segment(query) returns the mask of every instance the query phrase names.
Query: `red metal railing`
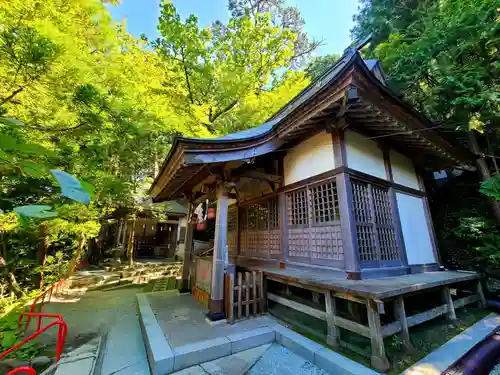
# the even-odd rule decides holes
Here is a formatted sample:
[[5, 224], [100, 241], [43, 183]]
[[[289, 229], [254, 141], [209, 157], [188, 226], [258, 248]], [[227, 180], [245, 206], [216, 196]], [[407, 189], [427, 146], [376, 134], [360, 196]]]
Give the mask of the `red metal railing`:
[[30, 313], [24, 313], [20, 316], [37, 317], [38, 321], [38, 326], [41, 326], [41, 317], [57, 318], [58, 320], [52, 322], [40, 329], [40, 328], [35, 332], [31, 335], [18, 343], [6, 351], [0, 354], [0, 359], [15, 351], [27, 342], [37, 337], [49, 329], [53, 326], [57, 325], [59, 326], [58, 331], [56, 345], [56, 361], [59, 361], [63, 348], [67, 332], [67, 325], [64, 321], [61, 315], [57, 314]]
[[[44, 291], [34, 299], [29, 309], [29, 313], [41, 313], [46, 302], [50, 302], [52, 295], [54, 291], [58, 293], [64, 285], [65, 280], [62, 279], [57, 282], [53, 284]], [[18, 324], [21, 325], [24, 316], [27, 316], [26, 324], [24, 328], [26, 331], [31, 321], [31, 316], [28, 314], [21, 314], [18, 320]], [[40, 330], [40, 325], [38, 325], [37, 330]]]
[[36, 375], [36, 374], [35, 370], [31, 367], [21, 367], [14, 369], [7, 373], [6, 375], [12, 375], [16, 374], [21, 373], [29, 375]]

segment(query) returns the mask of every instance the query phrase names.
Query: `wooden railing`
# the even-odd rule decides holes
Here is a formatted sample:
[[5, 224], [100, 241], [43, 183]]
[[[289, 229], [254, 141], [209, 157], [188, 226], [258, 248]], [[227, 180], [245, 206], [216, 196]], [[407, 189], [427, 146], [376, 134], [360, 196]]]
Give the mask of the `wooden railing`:
[[236, 320], [244, 319], [263, 314], [265, 311], [266, 304], [264, 286], [263, 273], [259, 271], [243, 272], [238, 272], [235, 276], [235, 273], [228, 273], [225, 278], [226, 296], [226, 314], [228, 322], [233, 322]]

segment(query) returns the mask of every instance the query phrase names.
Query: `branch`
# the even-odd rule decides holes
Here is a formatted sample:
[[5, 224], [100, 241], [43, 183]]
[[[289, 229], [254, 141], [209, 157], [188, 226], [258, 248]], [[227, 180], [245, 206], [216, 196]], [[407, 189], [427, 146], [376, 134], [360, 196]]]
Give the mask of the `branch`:
[[83, 126], [88, 125], [87, 123], [80, 123], [78, 124], [73, 126], [61, 128], [53, 128], [44, 126], [30, 125], [24, 124], [25, 127], [38, 130], [50, 132], [58, 132], [69, 131], [74, 130]]
[[1, 105], [2, 105], [10, 101], [18, 94], [24, 90], [24, 88], [23, 86], [19, 86], [19, 88], [14, 91], [8, 96], [4, 98], [1, 99], [0, 104]]
[[295, 54], [291, 59], [291, 60], [295, 60], [314, 51], [315, 49], [324, 44], [324, 40], [320, 40], [322, 41], [314, 42], [312, 43], [308, 49], [298, 54]]
[[189, 75], [187, 69], [185, 61], [184, 52], [184, 48], [181, 48], [181, 52], [183, 69], [185, 74], [185, 79], [188, 91], [191, 104], [194, 104], [194, 100], [192, 91], [189, 79]]
[[239, 101], [237, 100], [235, 100], [221, 110], [217, 112], [212, 116], [212, 112], [210, 112], [209, 120], [213, 123], [214, 121], [222, 115], [229, 111], [235, 106], [237, 105]]

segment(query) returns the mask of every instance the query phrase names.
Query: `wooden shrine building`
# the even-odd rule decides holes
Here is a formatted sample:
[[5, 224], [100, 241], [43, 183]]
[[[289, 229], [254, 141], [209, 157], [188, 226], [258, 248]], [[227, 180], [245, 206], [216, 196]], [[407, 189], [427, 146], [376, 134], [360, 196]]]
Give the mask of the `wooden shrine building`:
[[[373, 366], [384, 371], [389, 367], [382, 338], [401, 332], [405, 346], [411, 346], [408, 328], [440, 315], [455, 319], [455, 309], [475, 301], [485, 302], [477, 274], [464, 272], [439, 271], [440, 262], [423, 179], [424, 172], [469, 165], [471, 158], [467, 152], [451, 145], [436, 132], [434, 124], [418, 113], [387, 88], [383, 74], [377, 61], [363, 61], [356, 49], [351, 49], [330, 69], [261, 126], [214, 139], [177, 138], [150, 191], [154, 201], [186, 199], [192, 207], [205, 199], [217, 200], [216, 222], [209, 309], [213, 317], [224, 310], [224, 274], [232, 263], [240, 269], [262, 272], [268, 287], [266, 300], [279, 303], [327, 323], [327, 341], [332, 345], [342, 344], [340, 330], [352, 331], [371, 340], [371, 358]], [[438, 293], [438, 298], [430, 299], [410, 316], [405, 309], [405, 301], [423, 293]], [[184, 280], [188, 280], [191, 229], [187, 229]], [[347, 303], [362, 306], [365, 312], [349, 315], [350, 307], [340, 312]], [[294, 299], [292, 291], [301, 289], [312, 295], [310, 302], [304, 293]], [[280, 294], [276, 284], [286, 285], [286, 292]]]

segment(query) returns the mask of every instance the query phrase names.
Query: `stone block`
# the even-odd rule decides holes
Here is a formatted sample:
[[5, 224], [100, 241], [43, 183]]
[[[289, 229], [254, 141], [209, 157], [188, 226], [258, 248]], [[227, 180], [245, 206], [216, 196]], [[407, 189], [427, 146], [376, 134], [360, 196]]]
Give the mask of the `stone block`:
[[291, 351], [309, 361], [314, 364], [315, 353], [325, 347], [281, 325], [277, 324], [273, 326], [276, 333], [276, 342], [287, 348]]
[[340, 375], [379, 375], [379, 373], [366, 367], [343, 356], [327, 348], [323, 348], [315, 353], [315, 360], [313, 363], [320, 368], [333, 374]]
[[265, 344], [275, 342], [275, 332], [273, 328], [267, 327], [263, 327], [255, 329], [238, 333], [231, 334], [227, 336], [227, 337], [231, 343], [231, 353], [236, 353], [245, 350], [257, 347]]
[[176, 371], [202, 363], [223, 357], [231, 354], [231, 343], [226, 337], [221, 337], [202, 341], [182, 346], [174, 349], [174, 354], [175, 358], [174, 363], [174, 370]]
[[140, 293], [137, 298], [139, 309], [139, 314], [141, 330], [143, 334], [147, 355], [153, 375], [161, 375], [173, 373], [174, 361], [174, 357], [171, 348], [160, 327], [152, 310], [146, 295]]

